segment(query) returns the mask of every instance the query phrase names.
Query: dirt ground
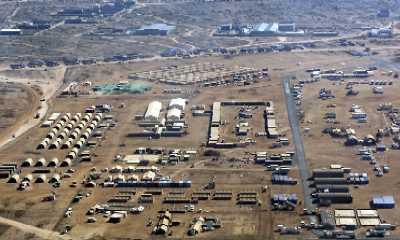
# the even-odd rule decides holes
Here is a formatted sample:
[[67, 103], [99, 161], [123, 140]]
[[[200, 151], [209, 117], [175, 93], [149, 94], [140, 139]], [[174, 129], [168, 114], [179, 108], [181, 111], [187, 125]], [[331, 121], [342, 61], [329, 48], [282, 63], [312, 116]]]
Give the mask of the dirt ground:
[[[137, 215], [130, 215], [119, 224], [110, 224], [100, 215], [96, 215], [97, 223], [90, 224], [86, 223], [86, 211], [97, 203], [105, 203], [119, 190], [114, 188], [86, 188], [80, 183], [94, 166], [98, 170], [115, 166], [112, 159], [118, 154], [132, 154], [137, 147], [158, 147], [192, 149], [198, 150], [198, 155], [193, 159], [175, 166], [160, 166], [162, 175], [168, 175], [177, 180], [192, 180], [192, 187], [185, 190], [185, 195], [190, 197], [191, 193], [199, 190], [214, 177], [216, 182], [216, 190], [232, 191], [233, 199], [229, 201], [205, 200], [196, 204], [196, 209], [203, 209], [203, 213], [174, 214], [173, 218], [182, 222], [179, 226], [171, 228], [172, 232], [171, 239], [179, 239], [186, 238], [189, 225], [195, 216], [217, 216], [224, 227], [211, 232], [201, 233], [195, 238], [202, 239], [282, 239], [274, 230], [277, 224], [296, 225], [303, 219], [299, 214], [303, 208], [300, 202], [295, 212], [279, 212], [271, 211], [269, 199], [272, 194], [281, 193], [296, 193], [301, 200], [303, 196], [301, 185], [288, 186], [278, 185], [271, 185], [271, 173], [266, 171], [263, 167], [246, 160], [249, 152], [263, 151], [279, 153], [295, 149], [292, 144], [284, 148], [269, 149], [274, 140], [257, 138], [257, 143], [244, 148], [219, 150], [223, 156], [216, 160], [202, 155], [207, 137], [209, 117], [193, 117], [190, 113], [190, 105], [203, 104], [210, 106], [215, 101], [235, 99], [243, 99], [273, 101], [279, 129], [287, 138], [292, 139], [280, 77], [290, 72], [297, 72], [306, 68], [329, 65], [343, 66], [349, 64], [356, 65], [369, 64], [365, 59], [354, 58], [347, 54], [338, 52], [324, 53], [283, 53], [237, 57], [230, 59], [215, 57], [181, 60], [99, 65], [67, 68], [61, 82], [64, 83], [49, 101], [49, 109], [47, 116], [54, 112], [83, 112], [87, 106], [106, 103], [114, 106], [112, 114], [117, 126], [106, 131], [104, 139], [93, 149], [93, 162], [77, 163], [71, 167], [76, 170], [72, 177], [63, 179], [60, 188], [54, 188], [46, 183], [38, 184], [34, 183], [31, 189], [23, 192], [17, 191], [15, 184], [7, 184], [5, 179], [0, 181], [0, 192], [5, 193], [0, 199], [1, 216], [53, 231], [62, 231], [67, 223], [72, 226], [72, 231], [66, 235], [76, 239], [158, 239], [150, 234], [157, 220], [158, 210], [185, 205], [181, 204], [171, 205], [162, 203], [163, 198], [173, 189], [165, 189], [162, 196], [156, 196], [154, 204], [146, 204], [144, 213]], [[73, 81], [90, 81], [94, 84], [127, 80], [130, 73], [159, 68], [171, 64], [189, 64], [198, 61], [216, 62], [231, 66], [241, 66], [259, 68], [269, 67], [270, 79], [248, 86], [230, 86], [207, 88], [197, 88], [195, 92], [191, 87], [183, 87], [184, 94], [163, 94], [162, 90], [171, 86], [153, 83], [153, 89], [143, 94], [66, 97], [56, 97], [67, 83]], [[189, 134], [181, 138], [163, 138], [151, 140], [126, 136], [139, 129], [134, 119], [135, 114], [143, 114], [149, 102], [155, 100], [163, 101], [164, 107], [172, 97], [185, 97], [189, 100], [185, 118], [189, 126], [188, 130]], [[56, 157], [62, 161], [68, 150], [36, 150], [36, 145], [47, 135], [48, 129], [35, 126], [11, 144], [7, 145], [0, 152], [1, 163], [14, 162], [20, 163], [29, 156], [36, 161], [40, 157], [49, 158]], [[305, 136], [306, 156], [312, 167], [322, 166], [332, 161], [332, 152], [323, 154], [321, 144], [335, 144], [333, 148], [339, 162], [359, 170], [363, 169], [351, 151], [344, 151], [343, 143], [335, 143], [328, 137], [321, 134], [321, 124], [312, 125], [312, 133], [319, 138]], [[257, 206], [241, 206], [236, 204], [236, 194], [245, 191], [257, 192], [261, 204]], [[33, 236], [11, 227], [2, 227], [0, 234], [3, 239], [25, 239]], [[314, 99], [319, 89], [317, 85], [310, 86], [305, 95], [309, 105], [327, 104]], [[364, 189], [372, 189], [387, 178], [394, 177], [397, 167], [392, 165], [392, 172], [380, 179], [375, 179], [368, 164], [363, 164], [367, 166], [373, 182]], [[306, 109], [307, 117], [318, 123], [322, 122], [318, 113], [320, 107]], [[378, 121], [380, 117], [372, 118], [375, 105], [367, 106], [371, 101], [380, 99], [371, 95], [366, 103], [362, 103], [371, 113], [371, 120]], [[92, 193], [89, 197], [85, 197], [78, 203], [71, 203], [72, 198], [80, 191]], [[131, 204], [138, 206], [139, 195], [150, 189], [137, 188]], [[42, 198], [52, 191], [56, 192], [57, 200], [53, 202], [41, 202]], [[262, 125], [261, 114], [257, 113], [252, 121], [258, 132]], [[238, 108], [223, 110], [223, 115], [233, 120]], [[354, 201], [364, 207], [368, 207], [362, 204], [369, 198], [361, 193]], [[67, 207], [73, 207], [72, 217], [67, 218], [62, 217]], [[386, 211], [382, 211], [382, 216], [389, 221], [398, 221], [395, 216], [385, 215]], [[298, 169], [294, 166], [289, 176], [299, 179]], [[331, 86], [337, 89], [337, 101], [345, 86]], [[63, 173], [66, 168], [50, 169], [51, 173]], [[365, 97], [371, 90], [366, 88], [358, 97]], [[343, 105], [343, 121], [347, 120], [345, 113], [348, 102]], [[23, 177], [35, 168], [29, 168], [22, 171]], [[153, 222], [152, 227], [146, 227], [149, 217]], [[78, 186], [74, 188], [70, 187], [71, 182], [78, 182]], [[227, 133], [230, 137], [232, 126], [228, 125]], [[264, 185], [268, 185], [267, 192], [261, 192]], [[304, 236], [309, 236], [310, 232], [304, 232]], [[119, 108], [122, 102], [126, 107]], [[393, 103], [396, 97], [393, 91]], [[353, 190], [361, 192], [363, 188]], [[11, 73], [17, 75], [19, 70]]]
[[[348, 147], [344, 146], [345, 139], [336, 139], [331, 137], [327, 134], [323, 134], [322, 130], [327, 127], [349, 127], [355, 129], [357, 137], [364, 138], [367, 134], [371, 134], [375, 135], [378, 129], [388, 127], [391, 125], [390, 119], [387, 119], [382, 112], [377, 111], [378, 105], [385, 102], [392, 102], [395, 107], [399, 105], [398, 97], [399, 85], [398, 79], [384, 75], [388, 71], [385, 69], [378, 69], [373, 77], [368, 78], [368, 80], [374, 79], [390, 81], [394, 81], [392, 86], [384, 86], [384, 94], [373, 94], [371, 85], [366, 84], [360, 85], [356, 85], [352, 88], [360, 93], [356, 96], [346, 96], [347, 91], [345, 87], [347, 80], [343, 82], [335, 82], [324, 80], [315, 84], [306, 85], [304, 89], [304, 102], [305, 118], [302, 126], [305, 128], [310, 128], [310, 132], [303, 134], [306, 156], [311, 169], [315, 168], [328, 167], [332, 164], [340, 164], [346, 167], [351, 167], [353, 172], [367, 172], [371, 182], [367, 185], [357, 187], [351, 187], [351, 192], [353, 196], [353, 204], [341, 204], [333, 205], [333, 208], [348, 208], [361, 209], [370, 208], [369, 202], [373, 196], [386, 195], [393, 195], [397, 203], [400, 197], [394, 190], [398, 187], [397, 174], [400, 166], [397, 161], [398, 150], [394, 150], [390, 149], [383, 153], [376, 153], [375, 155], [380, 165], [389, 164], [391, 171], [382, 177], [375, 176], [372, 165], [367, 161], [362, 161], [357, 154], [360, 146]], [[359, 123], [355, 120], [351, 119], [350, 109], [353, 104], [360, 105], [368, 115], [368, 119], [367, 123]], [[382, 220], [395, 225], [400, 224], [400, 219], [397, 214], [393, 214], [393, 211], [398, 211], [398, 206], [395, 209], [387, 210], [382, 209], [378, 210]], [[324, 100], [318, 99], [319, 90], [323, 87], [331, 89], [336, 97], [334, 99]], [[327, 123], [323, 118], [325, 113], [335, 111], [337, 115], [338, 124]], [[392, 142], [391, 137], [384, 137], [383, 142], [389, 149]], [[336, 104], [336, 108], [326, 108], [330, 104]], [[397, 229], [394, 234], [398, 234]], [[359, 231], [365, 231], [364, 228]]]

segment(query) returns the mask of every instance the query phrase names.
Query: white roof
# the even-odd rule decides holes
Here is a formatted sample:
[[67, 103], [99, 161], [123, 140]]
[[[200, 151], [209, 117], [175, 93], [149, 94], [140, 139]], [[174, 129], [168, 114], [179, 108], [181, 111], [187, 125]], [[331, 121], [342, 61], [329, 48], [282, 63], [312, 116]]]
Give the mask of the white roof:
[[54, 112], [56, 113], [52, 113], [49, 117], [48, 120], [51, 121], [55, 121], [60, 115], [60, 113]]
[[53, 121], [46, 121], [42, 123], [41, 127], [50, 127], [53, 123]]
[[357, 221], [356, 218], [346, 217], [344, 218], [336, 218], [336, 225], [341, 226], [346, 226], [357, 225]]
[[335, 210], [335, 217], [355, 217], [355, 211], [351, 209], [346, 209], [342, 210]]
[[173, 109], [169, 109], [167, 113], [167, 119], [170, 120], [179, 120], [181, 115], [181, 110], [176, 108], [171, 108]]
[[155, 172], [151, 171], [147, 171], [146, 174], [145, 172], [142, 178], [144, 180], [154, 180], [155, 176], [156, 176]]
[[162, 103], [158, 101], [152, 101], [148, 106], [147, 110], [145, 114], [145, 119], [148, 120], [158, 120], [160, 112], [161, 112], [162, 107]]
[[171, 99], [170, 103], [169, 104], [169, 108], [173, 108], [176, 107], [181, 109], [182, 111], [185, 107], [186, 103], [186, 99], [180, 98], [174, 98], [176, 99]]
[[1, 29], [0, 31], [3, 32], [19, 32], [22, 30], [20, 29]]

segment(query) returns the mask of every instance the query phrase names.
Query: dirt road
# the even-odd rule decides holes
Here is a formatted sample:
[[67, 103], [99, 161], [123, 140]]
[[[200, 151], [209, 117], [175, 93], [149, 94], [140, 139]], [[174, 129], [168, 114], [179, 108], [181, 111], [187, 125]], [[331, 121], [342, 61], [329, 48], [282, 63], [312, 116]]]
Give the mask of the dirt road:
[[73, 238], [69, 236], [65, 235], [61, 235], [57, 232], [54, 232], [49, 230], [43, 229], [30, 225], [29, 225], [9, 219], [1, 217], [0, 218], [0, 225], [5, 225], [17, 228], [19, 230], [28, 233], [34, 234], [39, 237], [43, 239], [50, 240], [72, 240]]
[[46, 100], [40, 102], [40, 108], [35, 112], [40, 115], [38, 119], [33, 116], [26, 120], [22, 125], [18, 126], [16, 130], [9, 136], [3, 139], [5, 140], [0, 141], [0, 149], [6, 145], [12, 142], [20, 136], [32, 128], [38, 125], [43, 119], [46, 115], [48, 110], [48, 99], [52, 98], [53, 96], [60, 87], [62, 83], [66, 69], [66, 67], [62, 66], [59, 69], [58, 76], [56, 81], [43, 80], [36, 80], [21, 78], [13, 78], [2, 76], [0, 74], [0, 81], [15, 82], [24, 84], [28, 84], [28, 82], [38, 85], [41, 89], [43, 93], [42, 99], [43, 98]]

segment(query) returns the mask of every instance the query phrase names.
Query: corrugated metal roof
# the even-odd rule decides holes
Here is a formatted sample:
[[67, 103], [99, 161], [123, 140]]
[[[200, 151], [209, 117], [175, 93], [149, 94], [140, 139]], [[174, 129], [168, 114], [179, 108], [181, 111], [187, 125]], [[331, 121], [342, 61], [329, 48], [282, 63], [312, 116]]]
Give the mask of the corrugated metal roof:
[[262, 32], [270, 31], [274, 32], [278, 31], [279, 26], [278, 23], [261, 23], [255, 26], [255, 31]]
[[158, 30], [171, 31], [175, 29], [175, 26], [171, 26], [166, 24], [160, 23], [154, 23], [156, 24], [146, 25], [147, 26], [143, 26], [138, 30]]

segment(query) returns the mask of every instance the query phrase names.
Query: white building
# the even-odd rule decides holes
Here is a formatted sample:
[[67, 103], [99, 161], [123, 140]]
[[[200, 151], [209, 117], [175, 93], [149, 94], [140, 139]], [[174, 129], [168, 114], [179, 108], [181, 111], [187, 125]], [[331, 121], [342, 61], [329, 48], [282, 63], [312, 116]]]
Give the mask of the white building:
[[170, 109], [176, 108], [183, 111], [185, 109], [186, 103], [186, 99], [180, 98], [174, 98], [176, 99], [171, 99], [171, 100], [168, 107]]
[[145, 172], [142, 178], [143, 181], [154, 181], [154, 180], [156, 176], [155, 172], [151, 171], [146, 171], [148, 172]]
[[152, 101], [148, 106], [147, 110], [145, 114], [145, 120], [150, 121], [155, 121], [159, 120], [159, 116], [162, 108], [162, 103], [158, 101]]
[[170, 121], [176, 121], [180, 120], [182, 111], [181, 110], [176, 108], [171, 108], [173, 109], [169, 109], [167, 113], [167, 120]]

